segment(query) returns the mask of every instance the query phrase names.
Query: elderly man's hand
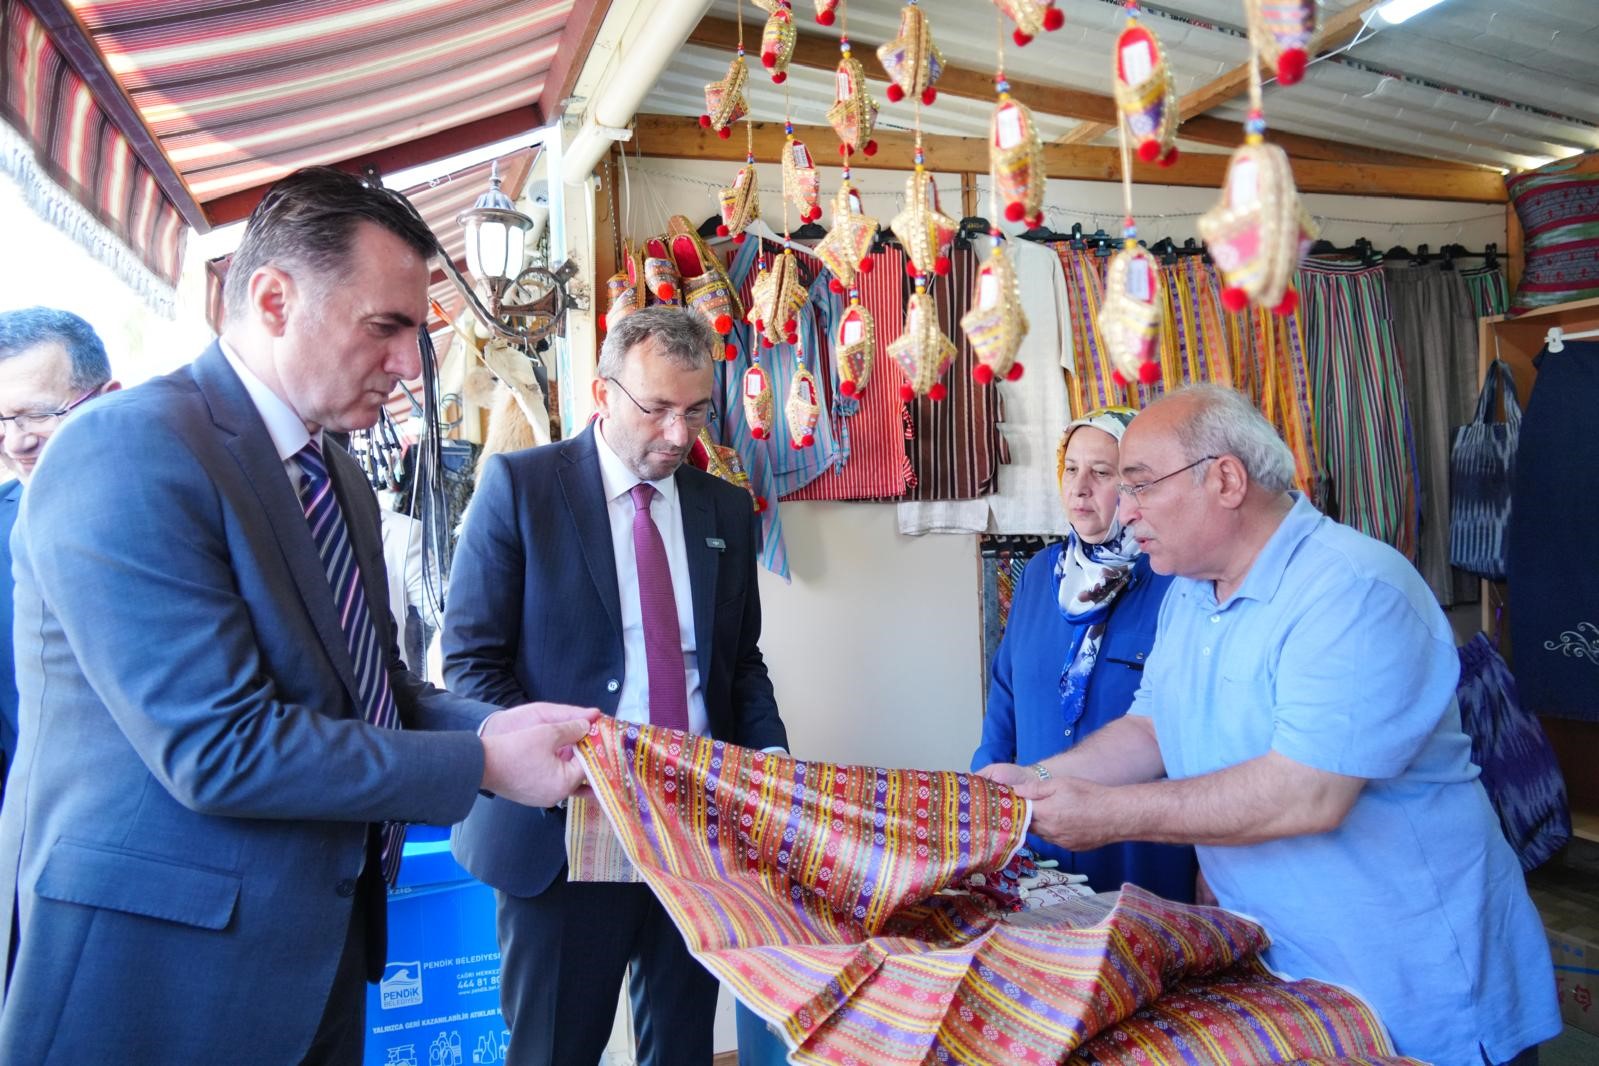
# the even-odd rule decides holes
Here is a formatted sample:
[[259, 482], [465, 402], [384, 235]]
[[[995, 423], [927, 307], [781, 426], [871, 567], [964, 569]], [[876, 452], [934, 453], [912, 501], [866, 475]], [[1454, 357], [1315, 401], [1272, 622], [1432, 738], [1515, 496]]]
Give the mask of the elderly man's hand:
[[1038, 776], [1032, 768], [1010, 763], [992, 763], [977, 771], [977, 775], [994, 782], [1014, 788], [1025, 783], [1039, 781]]
[[1073, 851], [1091, 850], [1119, 839], [1105, 817], [1107, 795], [1115, 789], [1079, 778], [1057, 776], [1047, 780], [1034, 779], [1014, 786], [1018, 795], [1032, 802], [1032, 820], [1028, 830], [1051, 842]]
[[529, 703], [498, 712], [486, 720], [481, 733], [485, 754], [482, 789], [529, 806], [550, 807], [574, 794], [584, 783], [583, 765], [575, 758], [571, 747], [582, 739], [600, 712], [596, 709], [550, 703]]

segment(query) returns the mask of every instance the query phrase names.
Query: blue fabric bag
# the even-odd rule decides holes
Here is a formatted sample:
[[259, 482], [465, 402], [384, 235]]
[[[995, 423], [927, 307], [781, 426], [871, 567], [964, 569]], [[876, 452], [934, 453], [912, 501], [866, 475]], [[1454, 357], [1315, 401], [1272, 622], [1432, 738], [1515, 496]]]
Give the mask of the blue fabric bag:
[[[1481, 391], [1472, 423], [1456, 428], [1451, 451], [1450, 560], [1452, 566], [1492, 580], [1503, 581], [1507, 573], [1507, 534], [1511, 503], [1512, 480], [1521, 421], [1521, 410], [1513, 377], [1504, 361], [1493, 361]], [[1502, 384], [1505, 422], [1491, 422], [1496, 386]]]

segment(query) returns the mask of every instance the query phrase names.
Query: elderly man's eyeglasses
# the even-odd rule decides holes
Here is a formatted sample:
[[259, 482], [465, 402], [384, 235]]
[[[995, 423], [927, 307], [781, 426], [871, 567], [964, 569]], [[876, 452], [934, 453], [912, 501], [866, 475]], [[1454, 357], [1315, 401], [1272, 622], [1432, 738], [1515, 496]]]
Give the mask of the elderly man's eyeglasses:
[[1120, 483], [1117, 487], [1120, 494], [1138, 501], [1150, 489], [1164, 481], [1192, 469], [1202, 463], [1219, 458], [1215, 455], [1206, 455], [1179, 469], [1151, 480], [1135, 483]]
[[76, 398], [57, 410], [45, 412], [23, 412], [9, 416], [0, 416], [0, 437], [11, 432], [28, 433], [51, 427], [74, 409], [98, 393], [102, 386], [96, 386]]
[[682, 421], [691, 430], [698, 431], [715, 417], [708, 403], [695, 406], [683, 411], [666, 408], [652, 409], [644, 406], [615, 377], [607, 377], [606, 380], [615, 385], [634, 405], [642, 414], [660, 428], [668, 428], [677, 421]]

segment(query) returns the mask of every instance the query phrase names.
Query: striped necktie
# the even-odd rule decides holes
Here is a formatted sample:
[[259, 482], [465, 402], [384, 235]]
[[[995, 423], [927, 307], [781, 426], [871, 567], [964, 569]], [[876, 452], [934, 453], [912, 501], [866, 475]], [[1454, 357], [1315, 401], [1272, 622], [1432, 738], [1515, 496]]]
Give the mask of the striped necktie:
[[[311, 532], [326, 571], [354, 669], [364, 720], [381, 728], [402, 728], [390, 685], [386, 659], [370, 615], [361, 578], [347, 530], [319, 444], [313, 439], [295, 455], [303, 473], [299, 494]], [[386, 882], [392, 886], [398, 871], [405, 832], [405, 823], [387, 822], [382, 825], [381, 867]]]

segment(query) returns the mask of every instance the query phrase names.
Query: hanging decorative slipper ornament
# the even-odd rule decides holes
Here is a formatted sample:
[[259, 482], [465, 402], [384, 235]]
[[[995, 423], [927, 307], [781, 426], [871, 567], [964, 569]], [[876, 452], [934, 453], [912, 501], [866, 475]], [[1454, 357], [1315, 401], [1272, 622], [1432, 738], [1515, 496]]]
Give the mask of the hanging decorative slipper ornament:
[[878, 146], [872, 135], [878, 115], [878, 105], [868, 91], [863, 66], [853, 58], [848, 38], [844, 36], [841, 40], [842, 55], [835, 77], [835, 100], [827, 113], [828, 121], [840, 139], [840, 154], [846, 157], [859, 151], [868, 156], [875, 155]]
[[947, 394], [947, 389], [941, 379], [956, 355], [956, 346], [941, 330], [934, 296], [926, 290], [922, 278], [918, 278], [915, 289], [907, 304], [904, 329], [900, 337], [888, 345], [888, 352], [901, 367], [907, 380], [901, 387], [901, 399], [908, 402], [919, 396], [941, 401]]
[[871, 315], [859, 301], [858, 293], [851, 289], [851, 301], [841, 317], [835, 336], [835, 357], [840, 383], [837, 391], [845, 397], [857, 397], [863, 394], [870, 379], [875, 357], [875, 325]]
[[747, 156], [747, 164], [739, 169], [732, 186], [718, 190], [721, 221], [717, 228], [718, 236], [731, 236], [735, 243], [742, 243], [745, 238], [744, 230], [760, 216], [758, 178], [752, 156]]
[[682, 279], [667, 249], [664, 239], [656, 236], [645, 241], [643, 261], [643, 277], [652, 303], [681, 304]]
[[782, 343], [797, 344], [798, 314], [807, 301], [807, 293], [799, 277], [798, 263], [792, 251], [785, 249], [772, 263], [769, 269], [762, 263], [751, 291], [751, 306], [745, 319], [761, 334], [763, 344], [768, 347]]
[[812, 446], [815, 441], [815, 430], [819, 416], [818, 390], [815, 378], [805, 367], [797, 351], [796, 364], [785, 406], [785, 416], [792, 448], [798, 450]]
[[788, 0], [781, 0], [772, 10], [763, 30], [760, 57], [762, 65], [768, 70], [774, 84], [781, 84], [786, 81], [788, 67], [792, 57], [797, 38], [791, 6]]
[[608, 331], [630, 314], [645, 306], [645, 297], [641, 285], [641, 270], [637, 255], [630, 241], [623, 244], [621, 269], [607, 280], [608, 308], [600, 324], [600, 329]]
[[753, 355], [751, 364], [745, 372], [742, 382], [742, 403], [752, 438], [759, 442], [771, 438], [775, 405], [768, 375]]
[[876, 49], [879, 59], [891, 83], [886, 91], [889, 102], [898, 102], [908, 97], [930, 106], [936, 98], [937, 92], [934, 86], [943, 71], [944, 57], [933, 42], [926, 17], [915, 0], [909, 0], [901, 12], [898, 36]]
[[749, 112], [744, 90], [749, 75], [741, 43], [737, 53], [723, 79], [705, 85], [706, 112], [699, 117], [700, 127], [713, 129], [723, 140], [731, 137], [731, 126]]
[[1179, 153], [1175, 143], [1180, 119], [1173, 78], [1159, 41], [1140, 21], [1137, 4], [1128, 3], [1128, 22], [1116, 41], [1113, 82], [1114, 96], [1120, 116], [1137, 144], [1136, 152], [1140, 160], [1166, 167], [1175, 163]]
[[815, 6], [818, 24], [825, 26], [832, 26], [836, 20], [835, 12], [841, 0], [815, 0]]
[[840, 293], [855, 286], [857, 275], [872, 270], [871, 246], [880, 226], [878, 220], [864, 214], [859, 195], [850, 183], [849, 170], [846, 166], [841, 184], [835, 199], [831, 227], [826, 235], [814, 248], [815, 253], [834, 276], [829, 283], [830, 290]]
[[782, 158], [782, 173], [785, 198], [796, 207], [802, 222], [811, 222], [820, 218], [823, 212], [819, 204], [819, 179], [810, 152], [804, 143], [793, 136], [793, 122], [785, 121], [786, 138]]
[[1156, 348], [1160, 323], [1160, 284], [1157, 260], [1130, 238], [1111, 258], [1107, 266], [1105, 293], [1096, 323], [1113, 366], [1112, 379], [1124, 388], [1134, 381], [1150, 386], [1162, 379]]
[[[727, 336], [736, 320], [743, 318], [743, 310], [736, 292], [717, 258], [700, 239], [694, 225], [685, 216], [675, 215], [669, 220], [666, 242], [671, 258], [683, 280], [684, 297], [687, 305], [702, 314], [717, 333]], [[722, 358], [733, 358], [730, 345]]]
[[716, 442], [710, 431], [710, 426], [702, 427], [691, 448], [686, 462], [691, 465], [745, 490], [751, 496], [754, 512], [759, 513], [765, 509], [766, 501], [755, 493], [749, 476], [737, 451]]
[[990, 140], [990, 160], [992, 185], [1003, 205], [1004, 218], [1012, 222], [1023, 222], [1032, 228], [1043, 224], [1043, 202], [1046, 185], [1041, 141], [1029, 108], [1009, 96], [1009, 85], [1001, 71], [997, 78], [998, 100], [991, 119]]
[[922, 151], [918, 134], [914, 171], [906, 180], [905, 207], [890, 221], [890, 227], [899, 240], [909, 259], [907, 273], [924, 275], [948, 275], [950, 268], [948, 250], [958, 228], [958, 222], [939, 211], [937, 190], [933, 176], [924, 169]]
[[1317, 0], [1245, 0], [1250, 40], [1262, 59], [1274, 69], [1277, 80], [1283, 86], [1293, 85], [1302, 79], [1309, 62], [1310, 50], [1317, 26]]
[[979, 383], [989, 384], [1000, 378], [1013, 381], [1021, 377], [1024, 368], [1015, 359], [1030, 326], [1022, 310], [1016, 275], [1002, 239], [996, 238], [994, 249], [978, 270], [970, 309], [959, 321], [978, 359], [972, 375]]
[[1059, 30], [1064, 24], [1065, 16], [1055, 5], [1054, 0], [995, 0], [995, 5], [1016, 24], [1012, 37], [1018, 47], [1027, 45], [1041, 32]]

